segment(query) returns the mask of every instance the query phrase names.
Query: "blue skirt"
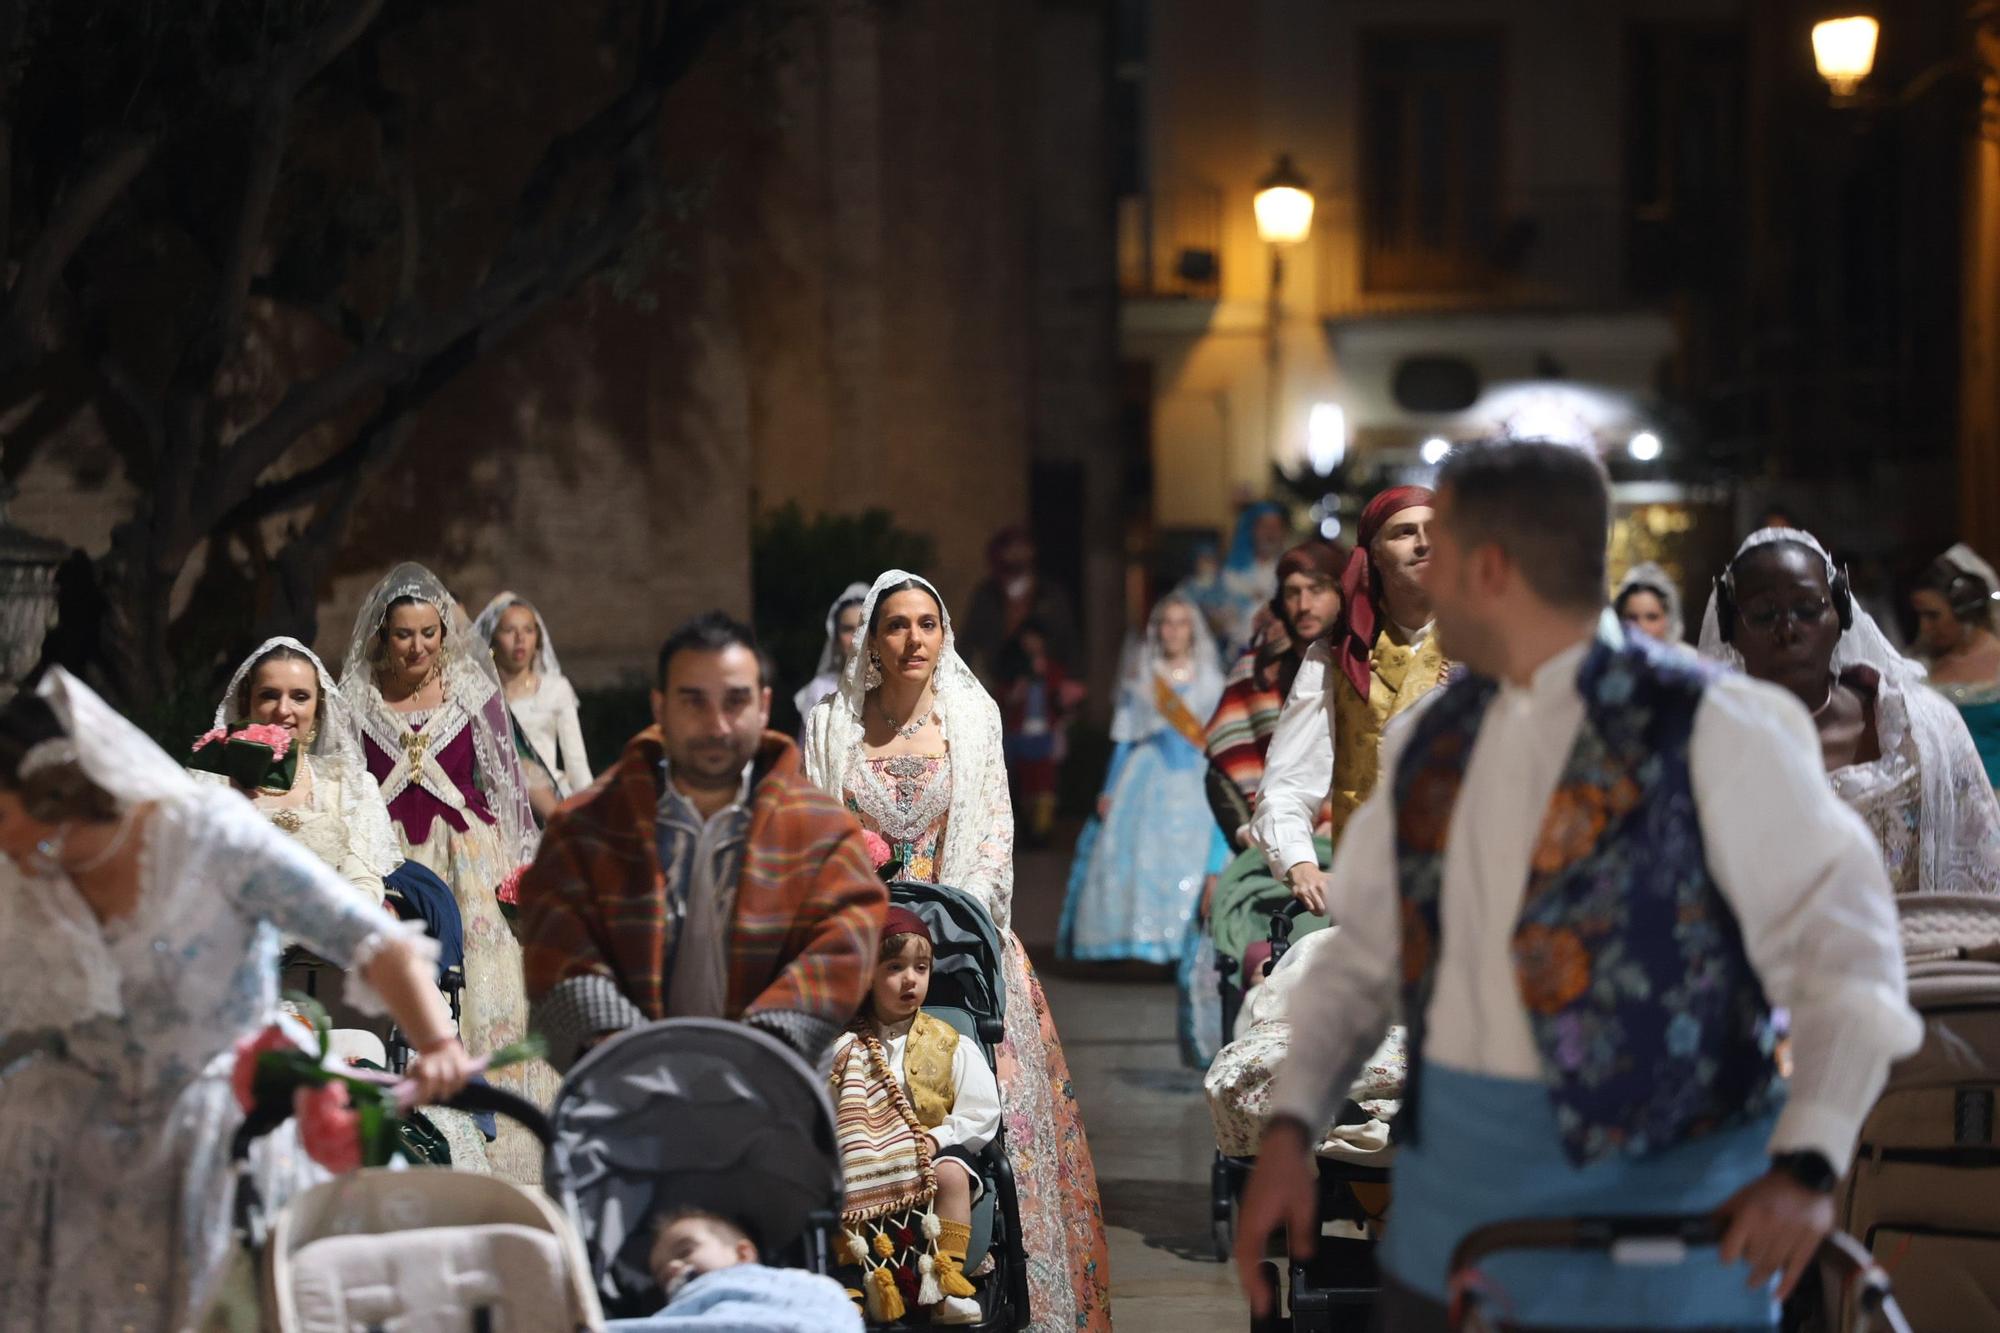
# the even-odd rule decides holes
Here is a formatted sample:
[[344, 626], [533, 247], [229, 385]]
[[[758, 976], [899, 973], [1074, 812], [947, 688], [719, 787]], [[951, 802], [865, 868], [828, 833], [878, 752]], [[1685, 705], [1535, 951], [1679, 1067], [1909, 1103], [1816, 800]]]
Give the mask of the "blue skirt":
[[[1394, 1201], [1379, 1255], [1382, 1265], [1402, 1283], [1437, 1301], [1448, 1300], [1450, 1254], [1464, 1237], [1479, 1226], [1507, 1220], [1585, 1215], [1708, 1213], [1766, 1170], [1775, 1113], [1639, 1158], [1611, 1158], [1576, 1167], [1564, 1152], [1545, 1085], [1468, 1073], [1431, 1061], [1424, 1064], [1419, 1143], [1399, 1148], [1393, 1168]], [[1684, 1262], [1668, 1266], [1619, 1266], [1603, 1254], [1544, 1251], [1497, 1253], [1481, 1263], [1488, 1309], [1498, 1318], [1551, 1328], [1775, 1328], [1779, 1312], [1772, 1285], [1751, 1289], [1748, 1264], [1723, 1265], [1714, 1247], [1690, 1250]]]

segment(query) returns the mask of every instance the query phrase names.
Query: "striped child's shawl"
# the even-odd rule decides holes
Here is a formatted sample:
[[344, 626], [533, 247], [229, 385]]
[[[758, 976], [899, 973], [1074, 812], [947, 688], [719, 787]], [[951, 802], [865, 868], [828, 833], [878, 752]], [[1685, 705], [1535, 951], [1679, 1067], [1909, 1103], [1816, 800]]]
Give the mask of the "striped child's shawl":
[[841, 1219], [848, 1227], [908, 1210], [927, 1208], [936, 1194], [936, 1179], [924, 1128], [888, 1063], [887, 1052], [870, 1024], [857, 1023], [837, 1048], [832, 1083], [837, 1132], [846, 1190]]

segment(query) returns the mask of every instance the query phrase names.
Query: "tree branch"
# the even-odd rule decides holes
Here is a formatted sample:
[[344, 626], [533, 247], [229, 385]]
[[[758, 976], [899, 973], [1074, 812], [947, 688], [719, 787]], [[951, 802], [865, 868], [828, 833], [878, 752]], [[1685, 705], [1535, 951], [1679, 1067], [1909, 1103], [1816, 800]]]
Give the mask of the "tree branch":
[[124, 135], [66, 182], [52, 215], [23, 260], [0, 319], [0, 370], [9, 369], [46, 349], [46, 308], [64, 269], [100, 219], [154, 156], [160, 143], [156, 133]]
[[[740, 7], [740, 0], [705, 0], [692, 6], [636, 64], [633, 79], [623, 92], [581, 125], [553, 140], [521, 189], [512, 232], [489, 275], [453, 309], [428, 316], [392, 317], [373, 341], [326, 375], [293, 387], [270, 412], [236, 438], [201, 486], [189, 529], [204, 533], [241, 505], [268, 514], [331, 482], [332, 473], [317, 473], [314, 483], [253, 494], [257, 479], [305, 433], [369, 392], [408, 380], [437, 354], [467, 339], [476, 354], [603, 263], [644, 222], [656, 187], [657, 155], [645, 134], [654, 124], [665, 89], [687, 72], [712, 34]], [[620, 164], [609, 196], [598, 219], [552, 245], [540, 238], [546, 214], [563, 181], [583, 162], [609, 156]]]

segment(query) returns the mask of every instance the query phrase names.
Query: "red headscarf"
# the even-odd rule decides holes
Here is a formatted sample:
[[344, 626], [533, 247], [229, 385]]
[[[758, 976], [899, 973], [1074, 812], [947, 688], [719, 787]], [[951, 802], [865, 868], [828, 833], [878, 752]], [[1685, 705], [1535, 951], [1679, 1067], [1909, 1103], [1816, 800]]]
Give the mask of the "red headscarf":
[[912, 911], [899, 905], [892, 905], [887, 914], [881, 938], [887, 939], [897, 935], [908, 934], [920, 936], [928, 943], [933, 943], [930, 930], [922, 918]]
[[1336, 633], [1340, 669], [1364, 701], [1369, 697], [1372, 677], [1371, 656], [1381, 621], [1377, 600], [1380, 594], [1371, 554], [1372, 543], [1392, 516], [1406, 509], [1432, 506], [1435, 496], [1429, 488], [1409, 485], [1392, 488], [1375, 496], [1364, 509], [1358, 524], [1357, 544], [1347, 564], [1342, 582], [1343, 602], [1341, 629]]

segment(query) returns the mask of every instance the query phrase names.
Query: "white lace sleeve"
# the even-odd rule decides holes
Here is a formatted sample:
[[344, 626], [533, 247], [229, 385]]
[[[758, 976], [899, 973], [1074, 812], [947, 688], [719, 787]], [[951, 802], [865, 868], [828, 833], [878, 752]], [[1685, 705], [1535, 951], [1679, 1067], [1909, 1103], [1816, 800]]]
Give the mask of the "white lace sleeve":
[[376, 781], [363, 768], [343, 765], [337, 776], [349, 857], [357, 872], [370, 874], [378, 881], [396, 869], [405, 858]]
[[1921, 767], [1921, 889], [1925, 893], [2000, 895], [2000, 810], [1980, 757], [1960, 712], [1950, 703], [1924, 685], [1906, 685], [1903, 699], [1917, 740]]
[[[976, 734], [966, 746], [953, 736], [954, 782], [964, 780], [970, 786], [964, 801], [954, 799], [947, 839], [971, 852], [965, 859], [969, 874], [950, 869], [954, 884], [984, 900], [997, 927], [1010, 930], [1013, 883], [1014, 824], [997, 706], [985, 699], [986, 706], [977, 717]], [[971, 761], [965, 770], [958, 769], [961, 754]]]
[[580, 702], [573, 686], [565, 677], [555, 677], [562, 687], [557, 701], [558, 753], [561, 775], [571, 794], [589, 785], [593, 778], [580, 727]]

